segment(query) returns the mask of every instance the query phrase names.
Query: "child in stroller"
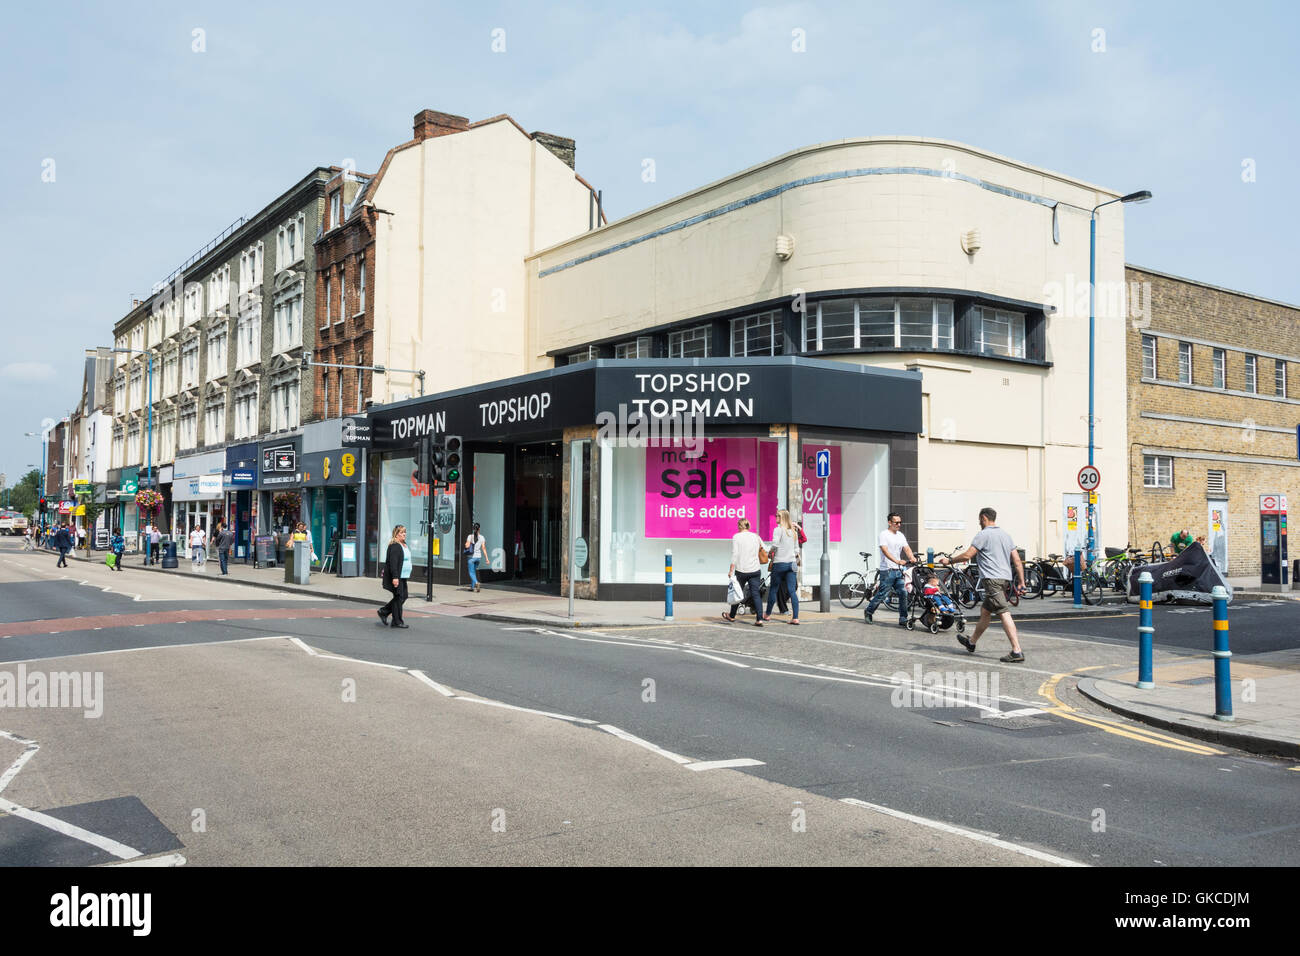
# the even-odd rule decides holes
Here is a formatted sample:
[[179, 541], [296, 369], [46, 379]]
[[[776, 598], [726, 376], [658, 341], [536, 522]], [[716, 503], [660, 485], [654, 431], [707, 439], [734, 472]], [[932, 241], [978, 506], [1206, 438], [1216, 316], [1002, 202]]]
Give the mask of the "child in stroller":
[[965, 622], [960, 607], [947, 593], [933, 566], [922, 564], [913, 568], [912, 594], [910, 602], [908, 628], [913, 629], [917, 620], [934, 635], [941, 629], [948, 629], [956, 622], [958, 632], [965, 632]]

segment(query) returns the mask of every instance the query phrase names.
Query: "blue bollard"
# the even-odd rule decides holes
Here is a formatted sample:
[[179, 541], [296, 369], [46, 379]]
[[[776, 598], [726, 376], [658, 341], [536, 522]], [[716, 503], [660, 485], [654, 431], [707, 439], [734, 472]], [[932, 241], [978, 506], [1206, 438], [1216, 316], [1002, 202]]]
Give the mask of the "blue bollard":
[[1216, 705], [1215, 719], [1225, 721], [1233, 721], [1231, 690], [1229, 636], [1229, 625], [1227, 615], [1227, 591], [1221, 586], [1215, 586], [1211, 593], [1213, 600], [1214, 658], [1215, 695]]
[[1152, 590], [1153, 580], [1149, 572], [1144, 571], [1139, 575], [1140, 593], [1139, 644], [1139, 675], [1136, 687], [1143, 689], [1150, 689], [1154, 687], [1153, 676], [1153, 611]]
[[1075, 549], [1074, 556], [1072, 580], [1073, 588], [1073, 603], [1075, 608], [1080, 608], [1082, 605], [1082, 592], [1083, 578], [1082, 553], [1081, 549]]
[[926, 565], [933, 565], [935, 561], [935, 555], [934, 548], [930, 547], [931, 548], [927, 548], [927, 552]]
[[673, 592], [672, 569], [672, 550], [667, 549], [665, 559], [665, 621], [673, 621]]

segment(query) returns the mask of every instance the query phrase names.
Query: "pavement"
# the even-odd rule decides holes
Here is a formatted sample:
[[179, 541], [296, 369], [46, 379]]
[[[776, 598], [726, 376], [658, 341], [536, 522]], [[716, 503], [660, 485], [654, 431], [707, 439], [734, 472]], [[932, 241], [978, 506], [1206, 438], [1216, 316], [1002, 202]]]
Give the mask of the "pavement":
[[[1207, 654], [1178, 656], [1155, 662], [1153, 689], [1137, 689], [1135, 670], [1115, 668], [1079, 680], [1078, 691], [1096, 703], [1139, 722], [1259, 754], [1300, 758], [1300, 650], [1250, 655], [1247, 663], [1241, 660], [1232, 663], [1234, 721], [1222, 721], [1214, 718], [1213, 658]], [[664, 627], [664, 602], [575, 600], [571, 618], [566, 597], [512, 585], [489, 585], [479, 592], [435, 584], [433, 603], [425, 603], [417, 585], [407, 603], [408, 612], [474, 618], [511, 624], [571, 628]], [[122, 574], [154, 573], [206, 578], [218, 584], [236, 584], [324, 599], [352, 601], [379, 606], [389, 598], [374, 578], [346, 578], [314, 572], [308, 585], [286, 583], [282, 568], [257, 568], [232, 560], [227, 577], [220, 575], [217, 561], [209, 561], [198, 573], [184, 560], [176, 570], [142, 565], [142, 556], [128, 554]], [[1076, 609], [1068, 595], [1021, 602], [1014, 615], [1017, 619], [1070, 620], [1137, 611], [1120, 598]], [[816, 599], [801, 602], [801, 620], [808, 624], [862, 619], [862, 609], [846, 610], [837, 600], [828, 614], [819, 613]], [[713, 622], [723, 607], [721, 602], [675, 603], [673, 623]], [[1300, 599], [1300, 593], [1235, 591], [1233, 601]], [[101, 552], [92, 552], [94, 561], [102, 561]], [[87, 561], [74, 552], [69, 560]]]

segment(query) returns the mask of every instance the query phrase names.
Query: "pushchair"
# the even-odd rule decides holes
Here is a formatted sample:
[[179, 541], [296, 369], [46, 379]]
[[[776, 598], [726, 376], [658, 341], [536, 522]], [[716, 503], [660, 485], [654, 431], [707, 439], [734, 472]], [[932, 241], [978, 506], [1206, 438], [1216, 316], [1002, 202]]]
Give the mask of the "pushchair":
[[965, 632], [965, 622], [960, 605], [948, 592], [944, 575], [938, 577], [938, 587], [936, 593], [930, 594], [925, 593], [928, 579], [935, 574], [935, 564], [921, 564], [913, 567], [911, 574], [911, 588], [909, 596], [909, 618], [907, 624], [908, 630], [914, 630], [917, 621], [932, 634], [951, 628], [955, 622], [959, 634]]
[[[756, 609], [752, 605], [752, 597], [748, 588], [744, 588], [744, 598], [737, 608], [737, 617], [743, 616], [747, 613], [761, 615], [764, 610], [764, 606]], [[768, 593], [769, 581], [769, 575], [764, 571], [759, 580], [759, 590], [760, 602], [765, 606]], [[726, 610], [729, 614], [731, 605], [727, 603]]]

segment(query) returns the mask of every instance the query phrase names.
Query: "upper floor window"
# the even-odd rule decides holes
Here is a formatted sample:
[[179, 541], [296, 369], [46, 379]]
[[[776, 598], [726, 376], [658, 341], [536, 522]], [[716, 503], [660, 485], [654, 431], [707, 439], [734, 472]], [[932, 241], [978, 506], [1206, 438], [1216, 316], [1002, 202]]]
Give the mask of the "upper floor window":
[[324, 324], [320, 327], [323, 329], [328, 328], [332, 313], [332, 289], [333, 283], [332, 276], [327, 272], [325, 276], [325, 290], [326, 294], [325, 301], [325, 305]]
[[979, 307], [977, 311], [977, 332], [976, 345], [977, 351], [1018, 358], [1025, 358], [1025, 314], [984, 307]]
[[358, 301], [358, 313], [364, 312], [365, 308], [366, 280], [366, 268], [364, 256], [360, 260], [359, 266]]
[[1144, 459], [1144, 487], [1153, 488], [1172, 488], [1172, 457], [1146, 455]]
[[1226, 356], [1224, 350], [1220, 349], [1213, 349], [1212, 354], [1213, 378], [1213, 386], [1220, 389], [1225, 387], [1225, 374]]
[[276, 304], [274, 314], [273, 345], [274, 352], [279, 353], [302, 345], [302, 318], [303, 296], [299, 294]]
[[780, 312], [771, 311], [753, 316], [731, 319], [731, 352], [734, 357], [773, 355], [783, 354], [784, 335]]
[[163, 308], [164, 318], [164, 336], [169, 336], [178, 331], [180, 322], [180, 303], [174, 299], [170, 299], [165, 304]]
[[1258, 392], [1257, 369], [1257, 356], [1248, 354], [1245, 357], [1245, 377], [1246, 391], [1253, 393]]
[[599, 352], [596, 346], [591, 346], [582, 350], [569, 354], [567, 358], [567, 364], [574, 364], [594, 360], [599, 358]]
[[296, 217], [280, 227], [277, 236], [277, 251], [276, 272], [282, 271], [295, 263], [303, 256], [305, 248], [304, 236], [305, 214], [299, 213]]
[[188, 326], [198, 321], [202, 313], [202, 287], [197, 283], [188, 283], [184, 291], [184, 324]]
[[345, 266], [341, 265], [339, 269], [339, 279], [340, 283], [339, 304], [338, 316], [336, 324], [344, 321], [346, 314], [346, 273]]
[[1281, 359], [1275, 360], [1275, 393], [1279, 396], [1286, 397], [1287, 393], [1287, 369], [1286, 362]]
[[263, 283], [263, 271], [264, 263], [263, 244], [259, 242], [242, 253], [240, 259], [240, 294], [245, 295], [251, 294]]
[[1152, 336], [1143, 335], [1141, 339], [1142, 361], [1142, 378], [1155, 380], [1157, 371], [1156, 354], [1156, 339]]
[[341, 197], [339, 192], [335, 191], [331, 196], [330, 201], [330, 229], [338, 227], [341, 223], [340, 219], [341, 211]]
[[1190, 343], [1179, 342], [1179, 382], [1185, 384], [1190, 384], [1192, 380], [1192, 347]]
[[194, 336], [182, 346], [181, 355], [181, 388], [185, 389], [197, 386], [199, 375], [199, 343], [198, 336]]
[[229, 306], [229, 282], [230, 266], [226, 264], [212, 274], [208, 280], [208, 313], [213, 314], [226, 310]]
[[207, 377], [209, 381], [220, 378], [226, 374], [227, 368], [227, 353], [228, 333], [224, 322], [220, 328], [214, 329], [210, 334], [208, 340]]
[[619, 343], [615, 345], [615, 358], [623, 359], [651, 358], [651, 338], [647, 336], [642, 336], [630, 342]]
[[250, 437], [256, 434], [258, 430], [258, 387], [255, 382], [236, 390], [234, 398], [234, 438], [238, 439]]
[[226, 410], [224, 394], [219, 394], [205, 405], [204, 438], [205, 445], [219, 444], [225, 440], [225, 416]]
[[668, 358], [678, 358], [709, 357], [711, 348], [712, 330], [709, 324], [668, 333]]
[[951, 300], [923, 298], [891, 298], [825, 300], [810, 305], [803, 322], [803, 347], [805, 351], [822, 351], [870, 348], [931, 349], [951, 349], [953, 345], [953, 304]]
[[149, 345], [156, 345], [162, 337], [162, 327], [163, 329], [162, 316], [160, 313], [155, 313], [150, 316], [148, 323], [148, 333]]
[[241, 368], [259, 361], [261, 357], [261, 332], [260, 327], [261, 311], [259, 306], [240, 316], [236, 328], [236, 368]]

